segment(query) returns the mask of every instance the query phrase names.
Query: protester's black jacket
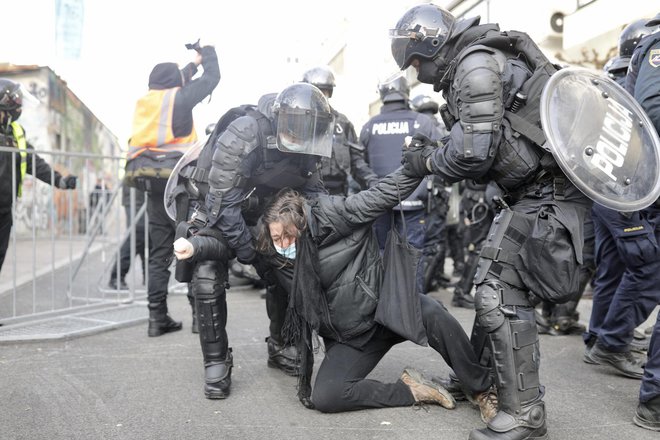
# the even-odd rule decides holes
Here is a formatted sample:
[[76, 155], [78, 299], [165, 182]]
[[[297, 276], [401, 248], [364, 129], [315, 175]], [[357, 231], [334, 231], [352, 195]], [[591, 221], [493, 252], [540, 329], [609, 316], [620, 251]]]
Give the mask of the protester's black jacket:
[[398, 204], [397, 189], [398, 184], [402, 200], [410, 195], [420, 183], [421, 178], [411, 178], [403, 175], [400, 169], [383, 178], [372, 188], [347, 197], [335, 196], [322, 196], [307, 202], [308, 219], [310, 231], [319, 251], [321, 284], [326, 295], [332, 328], [321, 328], [319, 332], [321, 336], [344, 342], [362, 334], [374, 326], [374, 315], [382, 281], [383, 267], [377, 240], [372, 228], [372, 222], [380, 216]]

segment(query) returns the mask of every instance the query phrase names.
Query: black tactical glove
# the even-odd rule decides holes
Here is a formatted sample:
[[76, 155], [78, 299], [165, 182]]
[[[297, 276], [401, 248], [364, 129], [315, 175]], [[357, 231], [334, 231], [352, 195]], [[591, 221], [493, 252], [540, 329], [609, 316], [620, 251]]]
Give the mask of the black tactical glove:
[[427, 166], [427, 160], [433, 152], [437, 146], [437, 143], [423, 134], [418, 133], [413, 136], [409, 146], [404, 149], [402, 161], [403, 169], [404, 174], [410, 177], [422, 177], [431, 173], [431, 171]]
[[68, 175], [68, 176], [60, 178], [60, 180], [58, 186], [61, 189], [74, 189], [76, 188], [77, 180], [77, 176], [72, 175]]
[[240, 263], [245, 264], [251, 264], [256, 261], [257, 255], [254, 249], [251, 245], [246, 245], [236, 250], [236, 257]]

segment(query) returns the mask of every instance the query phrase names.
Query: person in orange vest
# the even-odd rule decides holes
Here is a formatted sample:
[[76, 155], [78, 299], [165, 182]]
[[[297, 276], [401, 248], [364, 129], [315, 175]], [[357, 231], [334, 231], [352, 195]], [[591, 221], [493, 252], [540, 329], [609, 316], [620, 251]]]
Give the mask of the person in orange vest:
[[[159, 63], [153, 69], [149, 77], [149, 91], [137, 101], [134, 117], [132, 134], [129, 143], [129, 159], [152, 153], [166, 155], [173, 152], [179, 152], [178, 158], [198, 139], [193, 122], [193, 108], [214, 90], [220, 79], [220, 72], [215, 47], [205, 46], [198, 49], [195, 60], [180, 70], [175, 63]], [[176, 226], [175, 222], [168, 217], [163, 201], [164, 182], [161, 189], [158, 185], [148, 185], [142, 189], [148, 192], [149, 241], [150, 247], [148, 266], [148, 301], [149, 313], [148, 336], [153, 337], [182, 329], [182, 323], [171, 318], [168, 313], [167, 298], [170, 270]], [[201, 63], [204, 72], [199, 78], [193, 79]], [[167, 181], [168, 175], [164, 175], [163, 182]]]
[[25, 174], [29, 174], [44, 182], [61, 189], [76, 189], [77, 177], [72, 175], [64, 177], [58, 172], [51, 169], [48, 163], [35, 153], [29, 151], [35, 148], [27, 141], [23, 127], [17, 121], [22, 112], [23, 94], [20, 84], [4, 78], [0, 78], [0, 147], [7, 147], [17, 149], [11, 152], [5, 151], [0, 152], [0, 270], [5, 258], [13, 222], [12, 209], [14, 198], [21, 196], [22, 182]]

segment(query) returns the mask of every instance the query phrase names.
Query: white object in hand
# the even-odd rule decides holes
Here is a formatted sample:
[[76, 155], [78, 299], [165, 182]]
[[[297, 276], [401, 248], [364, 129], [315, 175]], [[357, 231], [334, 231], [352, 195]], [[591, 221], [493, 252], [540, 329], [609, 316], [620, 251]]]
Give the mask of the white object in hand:
[[181, 237], [173, 243], [175, 257], [179, 260], [187, 259], [193, 256], [194, 252], [194, 248], [191, 242], [185, 238]]

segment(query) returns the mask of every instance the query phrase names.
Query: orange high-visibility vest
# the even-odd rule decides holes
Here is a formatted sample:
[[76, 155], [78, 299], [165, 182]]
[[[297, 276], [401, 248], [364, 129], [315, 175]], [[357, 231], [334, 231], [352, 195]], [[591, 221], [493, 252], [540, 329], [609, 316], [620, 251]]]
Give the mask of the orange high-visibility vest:
[[172, 130], [172, 119], [174, 100], [179, 87], [162, 90], [151, 90], [137, 102], [134, 116], [132, 134], [129, 144], [128, 159], [134, 158], [146, 150], [167, 152], [168, 151], [179, 151], [183, 153], [197, 140], [194, 124], [190, 135], [183, 137], [174, 137]]

